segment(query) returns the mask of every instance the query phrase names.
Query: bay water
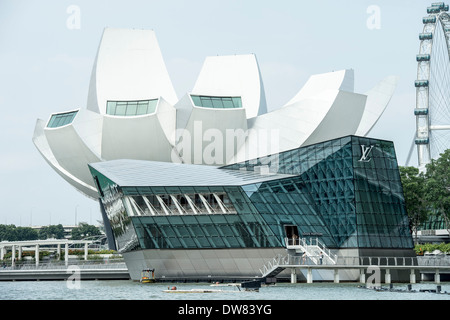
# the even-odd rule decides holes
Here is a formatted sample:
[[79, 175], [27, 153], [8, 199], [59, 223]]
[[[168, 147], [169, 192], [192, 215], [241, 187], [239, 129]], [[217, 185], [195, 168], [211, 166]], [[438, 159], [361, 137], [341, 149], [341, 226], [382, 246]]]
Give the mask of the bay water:
[[[262, 286], [258, 292], [240, 290], [236, 287], [226, 286], [215, 287], [208, 283], [150, 283], [145, 284], [130, 280], [98, 280], [92, 281], [84, 280], [77, 283], [65, 281], [0, 281], [0, 300], [450, 300], [450, 282], [442, 282], [440, 286], [441, 294], [431, 292], [437, 289], [437, 285], [433, 282], [423, 282], [411, 285], [412, 290], [408, 291], [407, 284], [399, 283], [393, 284], [392, 291], [388, 286], [383, 284], [381, 290], [368, 289], [358, 283], [339, 283], [319, 282], [310, 284], [304, 283], [279, 283], [268, 286]], [[191, 290], [205, 289], [213, 291], [209, 293], [178, 293]], [[179, 292], [166, 292], [166, 290], [176, 286]], [[425, 290], [430, 292], [420, 292]]]

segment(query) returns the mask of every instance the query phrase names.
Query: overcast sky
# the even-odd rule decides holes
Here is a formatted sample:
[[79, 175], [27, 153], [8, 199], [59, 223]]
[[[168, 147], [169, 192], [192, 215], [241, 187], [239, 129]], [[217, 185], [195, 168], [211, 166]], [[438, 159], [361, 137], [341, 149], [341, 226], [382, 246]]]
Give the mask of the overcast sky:
[[[0, 204], [0, 224], [13, 224], [20, 226], [59, 224], [70, 225], [81, 221], [95, 224], [101, 219], [97, 202], [88, 199], [61, 178], [43, 159], [31, 141], [37, 118], [47, 120], [51, 113], [86, 107], [86, 102], [91, 71], [104, 27], [154, 29], [178, 98], [192, 89], [205, 57], [213, 55], [241, 54], [256, 53], [261, 71], [269, 110], [279, 108], [298, 92], [310, 75], [351, 68], [355, 70], [355, 92], [364, 93], [386, 76], [395, 75], [400, 76], [400, 82], [387, 109], [371, 133], [371, 137], [394, 141], [399, 164], [404, 165], [415, 132], [415, 93], [414, 82], [417, 71], [416, 55], [419, 49], [418, 35], [423, 29], [422, 20], [431, 1], [381, 0], [316, 0], [312, 1], [216, 0], [100, 1], [58, 0], [50, 1], [0, 0]], [[412, 165], [418, 163], [414, 153]]]

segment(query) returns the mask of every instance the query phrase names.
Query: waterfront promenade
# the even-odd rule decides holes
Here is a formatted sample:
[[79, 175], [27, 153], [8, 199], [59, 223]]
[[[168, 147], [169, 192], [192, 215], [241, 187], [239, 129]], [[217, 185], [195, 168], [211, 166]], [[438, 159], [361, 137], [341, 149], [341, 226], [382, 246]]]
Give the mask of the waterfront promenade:
[[117, 262], [79, 262], [77, 261], [67, 265], [63, 262], [57, 262], [41, 263], [38, 267], [34, 264], [25, 264], [13, 266], [0, 266], [0, 281], [18, 281], [61, 280], [66, 280], [76, 278], [82, 280], [126, 280], [130, 279], [127, 267], [123, 261]]
[[284, 256], [280, 255], [275, 257], [260, 269], [261, 277], [268, 278], [274, 277], [281, 272], [285, 270], [290, 270], [291, 276], [291, 283], [296, 283], [299, 271], [306, 271], [306, 282], [311, 283], [314, 281], [313, 276], [313, 270], [317, 271], [324, 270], [332, 271], [334, 275], [334, 283], [339, 283], [340, 279], [339, 275], [340, 271], [351, 270], [359, 270], [359, 283], [366, 283], [366, 273], [375, 274], [379, 277], [378, 281], [388, 284], [392, 283], [391, 278], [391, 272], [406, 271], [410, 271], [409, 280], [410, 284], [416, 284], [418, 274], [421, 280], [432, 280], [439, 285], [442, 273], [446, 276], [450, 275], [450, 256], [436, 257], [339, 257], [335, 263], [325, 263], [321, 264], [311, 263], [311, 258], [303, 262], [301, 257], [288, 254]]

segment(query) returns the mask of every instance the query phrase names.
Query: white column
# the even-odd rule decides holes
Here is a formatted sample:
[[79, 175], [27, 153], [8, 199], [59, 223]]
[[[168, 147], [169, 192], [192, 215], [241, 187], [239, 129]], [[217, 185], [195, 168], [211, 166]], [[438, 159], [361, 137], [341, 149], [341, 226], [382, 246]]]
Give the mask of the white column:
[[415, 270], [413, 269], [411, 269], [410, 278], [410, 282], [411, 284], [415, 284], [416, 283], [416, 279]]
[[291, 268], [291, 283], [297, 283], [297, 277], [296, 270], [295, 268]]
[[436, 269], [435, 274], [435, 283], [438, 284], [440, 283], [440, 276], [439, 269]]
[[388, 284], [392, 283], [391, 282], [391, 279], [390, 270], [388, 269], [386, 269], [385, 279], [385, 283]]
[[36, 268], [39, 264], [39, 244], [36, 244], [35, 251], [35, 258]]
[[313, 283], [312, 270], [311, 268], [308, 268], [307, 273], [307, 283]]
[[65, 246], [65, 264], [67, 268], [68, 265], [68, 243], [66, 243]]
[[360, 269], [360, 283], [363, 283], [363, 285], [366, 281], [366, 275], [364, 271], [364, 269]]
[[334, 283], [339, 283], [339, 271], [338, 269], [334, 269]]
[[4, 258], [5, 251], [3, 246], [2, 248], [1, 246], [0, 251], [0, 260], [3, 260]]
[[59, 260], [61, 256], [61, 245], [59, 244], [57, 244], [57, 256]]
[[22, 258], [22, 246], [19, 245], [18, 252], [18, 260], [21, 260]]
[[15, 245], [12, 245], [12, 249], [11, 264], [13, 268], [15, 265]]
[[84, 260], [87, 261], [88, 259], [88, 244], [86, 241], [84, 251]]

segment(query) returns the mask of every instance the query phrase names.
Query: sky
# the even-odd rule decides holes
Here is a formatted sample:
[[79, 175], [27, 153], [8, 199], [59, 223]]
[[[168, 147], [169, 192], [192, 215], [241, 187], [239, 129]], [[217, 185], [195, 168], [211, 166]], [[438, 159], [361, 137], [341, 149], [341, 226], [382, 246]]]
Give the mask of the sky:
[[[0, 224], [13, 224], [17, 226], [33, 226], [55, 224], [72, 225], [81, 221], [96, 225], [101, 218], [98, 202], [87, 198], [59, 176], [46, 162], [31, 141], [37, 119], [47, 120], [51, 113], [86, 107], [90, 75], [104, 27], [147, 29], [154, 30], [175, 90], [179, 98], [192, 89], [206, 56], [255, 53], [259, 64], [269, 111], [281, 107], [297, 93], [311, 75], [351, 68], [355, 73], [355, 92], [364, 93], [385, 77], [395, 74], [401, 78], [389, 105], [369, 136], [394, 142], [399, 165], [405, 165], [415, 130], [415, 86], [417, 64], [415, 57], [419, 50], [418, 34], [423, 30], [422, 20], [431, 1], [347, 0], [275, 0], [159, 0], [155, 1], [75, 0], [0, 0]], [[409, 165], [418, 165], [415, 152]]]

